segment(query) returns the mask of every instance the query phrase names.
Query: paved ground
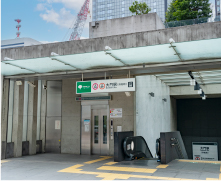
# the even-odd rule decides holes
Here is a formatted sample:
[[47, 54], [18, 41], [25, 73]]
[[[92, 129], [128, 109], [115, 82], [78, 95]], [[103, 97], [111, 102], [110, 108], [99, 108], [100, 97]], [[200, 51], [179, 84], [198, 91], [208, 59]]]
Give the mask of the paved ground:
[[188, 160], [174, 160], [167, 165], [163, 165], [155, 161], [157, 160], [143, 160], [125, 161], [117, 163], [113, 161], [113, 157], [91, 155], [93, 156], [61, 154], [42, 154], [30, 156], [25, 156], [18, 158], [14, 158], [2, 160], [1, 167], [1, 179], [4, 180], [115, 180], [123, 179], [132, 180], [145, 180], [149, 179], [154, 180], [173, 180], [188, 179], [207, 180], [205, 179], [221, 180], [221, 162], [207, 162]]

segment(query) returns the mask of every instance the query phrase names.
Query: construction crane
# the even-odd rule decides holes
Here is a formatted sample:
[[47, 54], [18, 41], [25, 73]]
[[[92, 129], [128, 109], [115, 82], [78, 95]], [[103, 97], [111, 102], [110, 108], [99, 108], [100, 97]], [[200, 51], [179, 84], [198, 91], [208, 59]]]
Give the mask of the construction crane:
[[82, 7], [81, 8], [80, 12], [78, 13], [77, 18], [75, 22], [73, 28], [72, 26], [72, 31], [71, 35], [69, 39], [69, 41], [76, 40], [80, 40], [81, 35], [83, 31], [84, 26], [87, 19], [88, 13], [90, 13], [89, 8], [89, 6], [90, 0], [85, 0], [85, 1]]

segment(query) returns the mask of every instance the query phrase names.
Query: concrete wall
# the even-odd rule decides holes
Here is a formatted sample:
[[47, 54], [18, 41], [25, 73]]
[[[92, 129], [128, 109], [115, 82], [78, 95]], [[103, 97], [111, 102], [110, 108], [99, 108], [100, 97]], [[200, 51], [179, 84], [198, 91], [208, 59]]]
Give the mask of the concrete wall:
[[[155, 149], [155, 145], [156, 139], [160, 137], [160, 132], [175, 131], [176, 129], [176, 119], [174, 118], [171, 119], [171, 113], [175, 115], [175, 111], [171, 111], [171, 105], [176, 104], [170, 100], [170, 91], [169, 87], [154, 76], [137, 76], [136, 79], [136, 136], [143, 136], [147, 143], [154, 157], [156, 152]], [[154, 93], [154, 98], [149, 95], [150, 91]], [[166, 102], [163, 101], [164, 98], [166, 98]]]
[[62, 120], [61, 145], [61, 153], [78, 154], [80, 154], [80, 127], [81, 107], [80, 102], [76, 102], [75, 100], [76, 94], [75, 95], [76, 89], [76, 80], [74, 79], [65, 79], [63, 80], [62, 81]]
[[109, 36], [116, 35], [124, 34], [128, 34], [138, 32], [150, 31], [152, 30], [165, 29], [165, 27], [159, 16], [155, 13], [150, 13], [148, 14], [140, 15], [113, 19], [100, 21], [96, 22], [95, 26], [94, 27], [90, 21], [89, 26], [89, 38], [93, 38]]
[[[1, 159], [5, 159], [6, 146], [7, 140], [7, 132], [8, 116], [8, 107], [9, 103], [8, 105], [9, 99], [9, 88], [10, 82], [9, 84], [9, 79], [5, 79], [7, 80], [4, 80], [4, 84], [2, 84], [2, 97], [1, 101], [2, 99], [1, 105], [2, 103], [1, 112], [1, 154], [2, 152], [1, 157]], [[3, 80], [2, 81], [3, 83]]]
[[[46, 111], [47, 99], [46, 97], [47, 93], [45, 89], [42, 89], [41, 100], [41, 107], [40, 105], [41, 109], [40, 111], [41, 115], [40, 120], [41, 121], [40, 126], [40, 140], [42, 140], [42, 152], [45, 152], [45, 139], [46, 135], [45, 134], [46, 118]], [[46, 81], [44, 80], [42, 80], [42, 85], [46, 85]], [[41, 86], [40, 84], [39, 86]]]
[[14, 97], [13, 114], [13, 123], [12, 138], [12, 142], [14, 142], [14, 157], [18, 157], [22, 156], [22, 138], [23, 130], [22, 132], [23, 126], [23, 112], [24, 94], [24, 83], [23, 81], [21, 86], [17, 85], [15, 81], [14, 90]]
[[[122, 108], [122, 118], [113, 118], [113, 124], [114, 132], [117, 132], [117, 126], [122, 126], [122, 131], [134, 131], [134, 92], [131, 92], [131, 96], [129, 97], [126, 96], [124, 92], [120, 92], [116, 93], [110, 93], [109, 95], [113, 96], [111, 101], [109, 101], [109, 105], [110, 109], [113, 108]], [[114, 153], [114, 138], [112, 141], [110, 138], [109, 150], [110, 155], [113, 155]], [[111, 117], [110, 120], [112, 119]], [[109, 131], [110, 133], [110, 128]]]
[[64, 55], [82, 53], [92, 52], [99, 51], [103, 51], [105, 46], [107, 45], [114, 49], [119, 49], [137, 47], [155, 45], [169, 43], [169, 39], [172, 38], [177, 42], [191, 41], [208, 39], [219, 38], [221, 37], [221, 22], [215, 22], [211, 23], [208, 23], [186, 26], [165, 29], [159, 30], [155, 30], [146, 32], [142, 32], [130, 34], [112, 36], [92, 39], [88, 39], [76, 41], [71, 41], [54, 43], [38, 45], [24, 47], [20, 48], [16, 48], [6, 49], [1, 50], [1, 60], [7, 57], [14, 59], [23, 59], [45, 57], [51, 57], [51, 52], [55, 52], [60, 55]]

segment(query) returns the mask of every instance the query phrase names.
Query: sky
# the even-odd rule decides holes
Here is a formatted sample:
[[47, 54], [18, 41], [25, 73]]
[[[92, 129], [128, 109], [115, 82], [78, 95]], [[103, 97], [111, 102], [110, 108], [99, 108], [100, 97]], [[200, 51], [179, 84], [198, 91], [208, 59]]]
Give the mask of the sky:
[[[17, 30], [16, 28], [17, 22], [13, 21], [16, 19], [21, 19], [21, 29], [19, 30], [21, 33], [20, 37], [28, 37], [34, 39], [43, 43], [47, 43], [61, 41], [66, 41], [70, 38], [65, 36], [75, 22], [77, 13], [79, 12], [85, 0], [1, 0], [1, 40], [12, 39], [16, 38], [16, 34]], [[88, 38], [89, 34], [89, 23], [92, 19], [88, 14], [88, 19], [85, 25], [84, 30], [82, 34], [82, 39]], [[91, 5], [92, 1], [90, 4], [90, 11], [91, 9]]]

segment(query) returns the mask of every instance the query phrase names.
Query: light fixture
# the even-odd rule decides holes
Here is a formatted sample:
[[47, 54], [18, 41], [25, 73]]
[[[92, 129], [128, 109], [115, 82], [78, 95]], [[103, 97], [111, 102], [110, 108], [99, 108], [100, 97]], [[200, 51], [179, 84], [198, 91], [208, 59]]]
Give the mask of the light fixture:
[[167, 102], [167, 99], [165, 98], [161, 100], [165, 101], [163, 102]]
[[54, 52], [51, 52], [51, 56], [58, 56], [60, 55]]
[[125, 92], [126, 96], [129, 97], [131, 96], [131, 93], [129, 92]]
[[15, 60], [7, 57], [4, 57], [4, 60], [7, 60], [5, 61], [10, 60]]
[[105, 46], [105, 50], [112, 50], [109, 46]]
[[205, 95], [203, 90], [202, 93], [199, 95], [202, 97], [206, 96]]
[[16, 81], [16, 83], [18, 86], [22, 85], [22, 81]]
[[148, 93], [150, 94], [150, 96], [154, 97], [154, 93], [152, 92]]
[[198, 94], [202, 94], [202, 89], [201, 88], [198, 90]]
[[196, 81], [196, 85], [194, 86], [194, 90], [200, 90], [200, 86]]
[[175, 42], [172, 37], [171, 39], [170, 37], [169, 42], [171, 43], [175, 43]]
[[190, 85], [196, 85], [196, 83], [195, 79], [191, 79], [190, 81]]
[[32, 87], [36, 87], [37, 86], [32, 83], [33, 82], [28, 81], [27, 83]]

